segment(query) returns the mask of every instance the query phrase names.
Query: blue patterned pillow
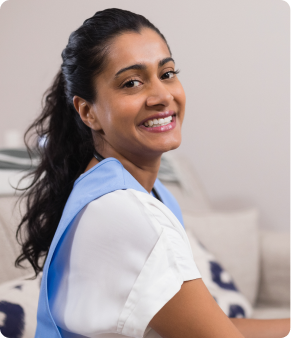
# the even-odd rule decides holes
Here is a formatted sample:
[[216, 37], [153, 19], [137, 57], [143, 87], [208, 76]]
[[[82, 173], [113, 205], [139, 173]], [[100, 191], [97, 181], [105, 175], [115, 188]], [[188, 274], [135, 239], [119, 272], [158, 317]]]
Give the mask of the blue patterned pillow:
[[208, 252], [204, 246], [199, 242], [191, 232], [186, 231], [192, 249], [194, 260], [205, 284], [209, 291], [225, 314], [231, 318], [250, 318], [252, 314], [252, 306], [245, 296], [238, 290], [231, 276], [221, 265], [212, 254]]
[[30, 280], [22, 278], [4, 283], [0, 285], [0, 338], [4, 337], [13, 338], [30, 338], [34, 337], [36, 326], [36, 315], [40, 286], [41, 276], [38, 276], [38, 278], [34, 280]]

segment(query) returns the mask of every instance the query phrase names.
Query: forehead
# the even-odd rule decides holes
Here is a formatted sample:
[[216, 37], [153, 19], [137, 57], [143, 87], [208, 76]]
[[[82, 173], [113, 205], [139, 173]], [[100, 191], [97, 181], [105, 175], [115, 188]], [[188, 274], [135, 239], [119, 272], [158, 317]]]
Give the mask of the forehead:
[[107, 71], [115, 73], [122, 68], [132, 64], [142, 63], [150, 65], [155, 65], [162, 59], [170, 56], [170, 53], [166, 43], [156, 32], [147, 28], [138, 33], [132, 32], [125, 33], [115, 38], [110, 46], [109, 53], [107, 57]]

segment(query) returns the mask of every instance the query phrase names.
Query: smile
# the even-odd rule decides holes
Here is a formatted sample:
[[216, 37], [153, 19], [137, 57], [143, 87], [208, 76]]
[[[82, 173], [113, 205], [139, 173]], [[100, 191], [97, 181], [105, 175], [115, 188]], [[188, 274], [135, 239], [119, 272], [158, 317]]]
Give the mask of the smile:
[[169, 116], [165, 118], [161, 118], [149, 120], [144, 123], [144, 126], [149, 127], [157, 127], [166, 125], [170, 123], [171, 123], [172, 119], [172, 116]]
[[175, 128], [176, 126], [176, 115], [173, 111], [172, 115], [166, 114], [169, 116], [163, 117], [158, 117], [146, 120], [141, 124], [138, 126], [142, 129], [148, 132], [157, 133], [169, 131]]

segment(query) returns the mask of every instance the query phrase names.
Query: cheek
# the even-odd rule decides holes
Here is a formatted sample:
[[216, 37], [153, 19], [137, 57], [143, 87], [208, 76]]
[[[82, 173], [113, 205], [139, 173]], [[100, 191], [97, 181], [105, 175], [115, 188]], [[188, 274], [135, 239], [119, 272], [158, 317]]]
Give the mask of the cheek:
[[106, 125], [107, 129], [111, 131], [118, 130], [122, 133], [128, 133], [131, 128], [135, 128], [136, 123], [136, 119], [141, 108], [141, 104], [137, 98], [133, 98], [133, 96], [128, 96], [126, 97], [118, 98], [118, 97], [114, 99], [114, 103], [107, 107], [106, 112], [104, 118]]

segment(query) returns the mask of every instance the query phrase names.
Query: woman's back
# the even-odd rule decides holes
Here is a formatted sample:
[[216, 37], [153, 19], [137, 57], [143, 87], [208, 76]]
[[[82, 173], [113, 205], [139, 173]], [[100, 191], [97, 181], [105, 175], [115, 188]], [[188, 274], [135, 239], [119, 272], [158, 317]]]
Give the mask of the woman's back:
[[89, 337], [111, 333], [128, 336], [143, 337], [146, 330], [146, 337], [153, 337], [157, 334], [146, 329], [148, 324], [153, 317], [178, 291], [184, 281], [190, 280], [201, 277], [194, 263], [191, 250], [184, 230], [177, 218], [159, 201], [147, 193], [137, 191], [132, 189], [114, 191], [91, 202], [78, 214], [65, 237], [59, 250], [50, 267], [50, 273], [58, 272], [57, 278], [49, 287], [52, 291], [52, 297], [49, 296], [52, 314], [58, 326], [68, 331], [82, 334]]

